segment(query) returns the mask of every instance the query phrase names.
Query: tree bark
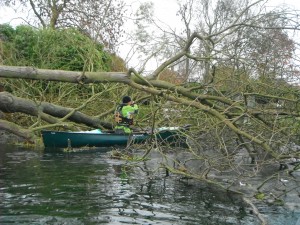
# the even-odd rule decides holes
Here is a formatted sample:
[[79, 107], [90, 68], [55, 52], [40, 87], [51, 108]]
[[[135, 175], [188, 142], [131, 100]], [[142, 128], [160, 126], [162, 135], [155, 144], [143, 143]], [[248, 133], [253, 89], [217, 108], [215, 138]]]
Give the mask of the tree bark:
[[84, 84], [93, 83], [102, 83], [115, 82], [128, 84], [130, 81], [130, 77], [126, 73], [122, 72], [82, 72], [57, 70], [37, 69], [33, 67], [24, 67], [4, 66], [0, 66], [0, 77], [9, 78], [15, 78], [35, 80], [58, 81], [62, 82], [75, 83], [86, 83]]
[[[0, 92], [0, 110], [4, 112], [9, 113], [19, 112], [34, 116], [40, 116], [41, 118], [49, 123], [57, 123], [60, 121], [56, 118], [62, 118], [71, 113], [73, 109], [64, 107], [49, 103], [45, 102], [35, 103], [34, 101], [17, 97], [7, 92]], [[96, 128], [103, 127], [107, 129], [112, 129], [112, 125], [113, 124], [101, 121], [97, 117], [89, 116], [75, 110], [70, 117], [67, 117], [70, 121], [87, 125], [87, 126]]]
[[8, 131], [8, 132], [16, 135], [22, 138], [23, 138], [30, 143], [34, 143], [34, 141], [36, 138], [36, 136], [29, 130], [23, 128], [11, 122], [9, 122], [5, 120], [0, 119], [0, 129], [3, 130]]

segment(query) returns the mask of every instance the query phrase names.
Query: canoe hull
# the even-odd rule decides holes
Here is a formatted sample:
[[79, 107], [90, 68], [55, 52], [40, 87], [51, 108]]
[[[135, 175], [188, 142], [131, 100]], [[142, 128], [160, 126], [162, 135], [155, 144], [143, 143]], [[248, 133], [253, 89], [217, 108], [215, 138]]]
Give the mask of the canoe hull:
[[149, 134], [133, 134], [131, 138], [129, 135], [123, 134], [99, 133], [88, 133], [55, 131], [42, 131], [42, 136], [45, 148], [66, 148], [71, 147], [69, 148], [92, 147], [101, 147], [122, 146], [126, 146], [128, 142], [130, 137], [134, 143], [140, 143], [144, 142], [149, 138]]
[[44, 143], [45, 149], [54, 148], [72, 148], [95, 147], [115, 147], [113, 146], [125, 147], [129, 144], [133, 143], [137, 144], [144, 143], [152, 137], [158, 143], [164, 145], [177, 146], [186, 147], [185, 139], [179, 132], [179, 130], [161, 130], [157, 132], [153, 136], [148, 133], [134, 133], [130, 135], [126, 134], [106, 133], [75, 132], [55, 131], [47, 131], [43, 130], [42, 133], [42, 138]]

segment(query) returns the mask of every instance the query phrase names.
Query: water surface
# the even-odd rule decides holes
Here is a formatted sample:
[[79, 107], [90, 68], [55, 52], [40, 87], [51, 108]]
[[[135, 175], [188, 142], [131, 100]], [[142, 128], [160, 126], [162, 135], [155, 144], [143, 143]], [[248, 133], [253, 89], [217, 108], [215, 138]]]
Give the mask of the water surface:
[[[139, 164], [140, 168], [128, 171], [124, 161], [111, 159], [107, 153], [96, 152], [90, 153], [50, 153], [2, 145], [0, 151], [0, 224], [112, 224], [214, 224], [218, 225], [233, 224], [259, 224], [259, 222], [248, 207], [243, 204], [239, 196], [216, 190], [212, 187], [174, 178], [173, 176], [165, 177], [163, 171], [154, 175], [146, 172], [151, 166], [151, 162]], [[271, 224], [288, 224], [295, 225], [298, 219], [299, 214], [281, 209], [268, 209], [265, 214], [271, 216]]]

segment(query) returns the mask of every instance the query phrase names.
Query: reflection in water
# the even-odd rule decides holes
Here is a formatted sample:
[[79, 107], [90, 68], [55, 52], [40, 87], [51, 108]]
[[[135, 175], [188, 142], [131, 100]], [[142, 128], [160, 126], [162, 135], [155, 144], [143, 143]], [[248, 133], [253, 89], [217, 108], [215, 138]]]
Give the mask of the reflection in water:
[[[129, 170], [122, 161], [109, 159], [105, 153], [73, 154], [44, 154], [40, 152], [18, 149], [16, 147], [0, 146], [0, 224], [7, 224], [13, 223], [20, 224], [219, 224], [259, 224], [255, 216], [248, 213], [249, 209], [244, 207], [238, 196], [218, 191], [203, 185], [191, 185], [187, 182], [181, 182], [171, 177], [154, 176], [139, 169]], [[279, 214], [284, 215], [273, 219], [280, 224], [284, 221], [293, 221], [293, 225], [297, 222], [297, 215]], [[151, 166], [150, 162], [140, 164], [146, 172], [146, 167]]]

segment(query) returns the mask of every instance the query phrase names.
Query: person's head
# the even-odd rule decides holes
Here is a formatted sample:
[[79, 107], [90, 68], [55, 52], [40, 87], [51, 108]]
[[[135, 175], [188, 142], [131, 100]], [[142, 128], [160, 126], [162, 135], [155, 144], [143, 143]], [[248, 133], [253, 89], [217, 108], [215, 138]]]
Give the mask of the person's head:
[[128, 96], [124, 96], [122, 100], [123, 105], [124, 104], [127, 104], [131, 102], [132, 101], [130, 97]]

